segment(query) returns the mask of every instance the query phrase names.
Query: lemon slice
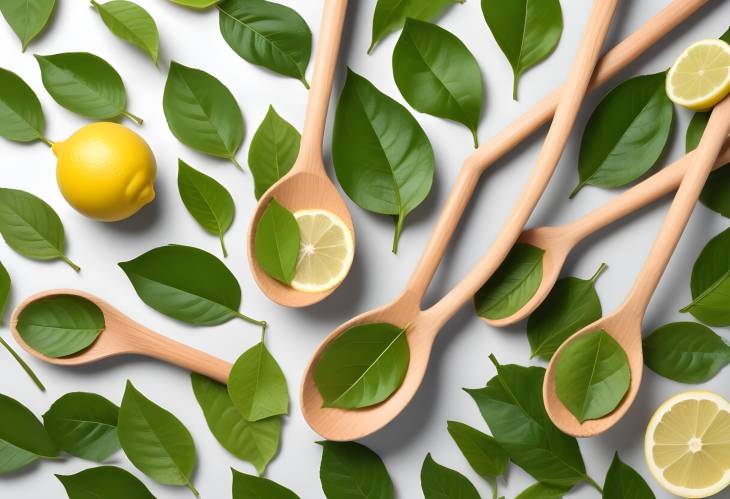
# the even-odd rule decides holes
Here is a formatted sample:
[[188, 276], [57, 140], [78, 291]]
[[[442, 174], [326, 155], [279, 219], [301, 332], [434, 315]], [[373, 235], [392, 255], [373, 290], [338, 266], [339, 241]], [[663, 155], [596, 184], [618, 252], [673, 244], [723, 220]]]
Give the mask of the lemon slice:
[[715, 39], [698, 41], [685, 50], [669, 71], [666, 82], [666, 88], [667, 94], [672, 101], [691, 110], [702, 111], [709, 109], [730, 93], [730, 45], [723, 40]]
[[720, 492], [730, 484], [730, 403], [720, 395], [705, 391], [689, 391], [677, 395], [664, 402], [657, 410], [650, 421], [645, 436], [645, 456], [647, 464], [655, 479], [671, 493], [684, 498], [702, 498], [711, 496]]
[[349, 229], [339, 217], [326, 210], [317, 209], [296, 211], [294, 215], [299, 227], [301, 240], [299, 257], [291, 287], [300, 291], [314, 293], [326, 291], [338, 285], [347, 276], [354, 257], [354, 245], [352, 235]]

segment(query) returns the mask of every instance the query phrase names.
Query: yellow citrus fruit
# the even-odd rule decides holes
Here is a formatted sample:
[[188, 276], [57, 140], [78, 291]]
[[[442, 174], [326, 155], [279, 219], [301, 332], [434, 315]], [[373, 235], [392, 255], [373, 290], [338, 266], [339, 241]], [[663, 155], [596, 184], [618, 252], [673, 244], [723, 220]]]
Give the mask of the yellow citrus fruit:
[[649, 468], [657, 482], [672, 494], [686, 498], [705, 498], [718, 493], [730, 485], [730, 403], [720, 395], [706, 391], [689, 391], [677, 395], [669, 399], [660, 406], [651, 419], [645, 435], [645, 457]]
[[77, 211], [93, 219], [108, 222], [123, 220], [131, 216], [155, 198], [154, 184], [156, 175], [156, 162], [152, 151], [146, 142], [138, 134], [119, 124], [107, 122], [99, 122], [82, 127], [65, 141], [54, 143], [52, 148], [57, 158], [57, 182], [64, 197]]
[[698, 41], [685, 50], [669, 71], [666, 82], [666, 88], [667, 94], [672, 101], [680, 105], [695, 111], [703, 111], [709, 109], [722, 100], [730, 93], [730, 45], [723, 40], [715, 39]]

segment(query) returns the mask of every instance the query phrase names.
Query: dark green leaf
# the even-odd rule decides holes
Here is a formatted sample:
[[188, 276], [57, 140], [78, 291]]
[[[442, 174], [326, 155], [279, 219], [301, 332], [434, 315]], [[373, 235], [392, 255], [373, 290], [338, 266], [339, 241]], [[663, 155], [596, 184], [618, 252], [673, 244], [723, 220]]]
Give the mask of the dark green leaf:
[[40, 458], [55, 458], [58, 454], [58, 450], [42, 425], [36, 418], [30, 410], [12, 398], [0, 393], [0, 439], [0, 474], [8, 473], [19, 469]]
[[571, 489], [569, 488], [550, 485], [538, 482], [529, 487], [517, 495], [515, 499], [562, 499], [565, 494]]
[[269, 69], [284, 75], [298, 79], [308, 88], [305, 73], [310, 59], [312, 43], [312, 34], [304, 19], [294, 10], [286, 6], [264, 0], [225, 0], [217, 5], [220, 12], [220, 31], [225, 41], [238, 55], [249, 62]]
[[19, 313], [16, 329], [25, 342], [35, 350], [50, 357], [59, 358], [75, 354], [91, 346], [105, 328], [105, 321], [103, 313], [96, 304], [80, 296], [59, 294], [41, 298], [30, 303]]
[[410, 353], [405, 329], [385, 322], [355, 326], [345, 331], [329, 343], [321, 355], [314, 369], [313, 378], [323, 398], [325, 407], [337, 407], [345, 409], [355, 409], [375, 405], [389, 398], [391, 394], [399, 388], [406, 374], [410, 359]]
[[232, 197], [225, 187], [212, 178], [193, 168], [183, 161], [179, 159], [178, 180], [178, 188], [183, 203], [189, 212], [202, 227], [209, 232], [219, 237], [224, 257], [228, 257], [223, 236], [232, 224], [235, 212], [235, 205]]
[[578, 165], [580, 181], [570, 196], [575, 196], [586, 184], [606, 188], [621, 187], [637, 179], [651, 169], [662, 155], [669, 137], [673, 120], [673, 105], [666, 94], [665, 88], [666, 72], [632, 78], [622, 83], [608, 93], [594, 111], [583, 134]]
[[[719, 169], [713, 171], [710, 175], [702, 192], [700, 199], [707, 207], [725, 217], [730, 218], [730, 187], [730, 170], [729, 165], [724, 165]], [[710, 112], [704, 113], [696, 113], [693, 117], [687, 129], [686, 136], [686, 151], [689, 152], [693, 150], [698, 146], [703, 133], [709, 120]]]
[[445, 467], [434, 461], [429, 452], [424, 461], [421, 470], [421, 486], [425, 499], [480, 499], [479, 493], [474, 486], [465, 476], [454, 470]]
[[339, 442], [323, 441], [318, 443], [323, 446], [323, 451], [320, 468], [320, 479], [325, 496], [329, 499], [393, 499], [395, 496], [393, 484], [386, 468], [380, 457], [366, 446], [353, 442]]
[[256, 199], [260, 198], [269, 188], [292, 168], [299, 152], [301, 135], [293, 126], [285, 120], [270, 106], [264, 119], [254, 135], [250, 146], [248, 160], [250, 169], [254, 179]]
[[0, 325], [4, 324], [4, 318], [5, 310], [9, 300], [10, 294], [11, 284], [11, 280], [10, 276], [5, 268], [0, 261]]
[[300, 249], [300, 235], [298, 223], [290, 211], [272, 198], [263, 213], [257, 224], [255, 234], [255, 258], [262, 269], [271, 277], [286, 284], [290, 283], [294, 276]]
[[701, 252], [693, 267], [691, 278], [691, 290], [693, 302], [680, 311], [691, 313], [694, 317], [708, 325], [720, 327], [730, 326], [730, 284], [730, 229], [727, 229], [712, 239]]
[[96, 7], [103, 21], [113, 34], [136, 46], [146, 53], [156, 65], [159, 54], [159, 33], [155, 22], [151, 15], [143, 8], [135, 3], [127, 0], [114, 0], [101, 4], [94, 0], [90, 2]]
[[364, 209], [377, 213], [398, 216], [393, 248], [396, 253], [400, 235], [406, 216], [424, 200], [430, 191], [433, 182], [435, 161], [431, 145], [424, 131], [406, 108], [381, 92], [366, 79], [348, 69], [347, 79], [338, 103], [334, 125], [332, 154], [337, 177], [343, 189], [354, 202]]
[[228, 382], [228, 391], [234, 405], [245, 419], [249, 421], [257, 421], [274, 416], [288, 413], [288, 390], [284, 374], [278, 364], [265, 345], [263, 340], [241, 355], [235, 363], [231, 371]]
[[629, 389], [631, 375], [627, 355], [620, 345], [606, 332], [602, 330], [582, 335], [568, 343], [557, 359], [555, 376], [556, 394], [565, 406], [581, 423], [590, 419], [597, 419], [611, 413], [618, 405]]
[[509, 456], [493, 437], [477, 430], [465, 424], [453, 421], [447, 421], [447, 430], [473, 469], [481, 476], [491, 482], [505, 473], [509, 460]]
[[278, 450], [281, 431], [281, 417], [272, 417], [254, 422], [247, 421], [234, 406], [225, 386], [201, 375], [191, 372], [191, 379], [193, 390], [204, 415], [211, 432], [219, 443], [229, 452], [240, 459], [251, 463], [255, 466], [258, 473], [263, 473], [266, 467]]
[[402, 33], [394, 49], [392, 62], [395, 81], [402, 95], [411, 106], [421, 112], [448, 119], [464, 124], [472, 133], [475, 147], [478, 147], [477, 131], [484, 97], [482, 76], [478, 63], [470, 51], [456, 36], [434, 24], [412, 19], [407, 19]]
[[45, 27], [53, 12], [55, 4], [55, 0], [3, 0], [0, 4], [0, 11], [21, 42], [23, 52], [28, 45]]
[[490, 380], [484, 388], [466, 390], [474, 399], [497, 442], [510, 456], [511, 460], [539, 481], [551, 485], [568, 488], [586, 479], [584, 463], [576, 439], [563, 433], [551, 422], [544, 408], [542, 390], [545, 369], [536, 367], [524, 367], [516, 365], [499, 365], [493, 355], [489, 357], [497, 367], [497, 375]]
[[688, 153], [697, 148], [700, 142], [702, 136], [709, 121], [711, 112], [699, 112], [694, 114], [687, 128], [685, 139], [685, 151]]
[[644, 360], [647, 366], [657, 373], [672, 380], [684, 383], [702, 383], [711, 379], [730, 362], [730, 348], [721, 337], [704, 325], [691, 322], [679, 322], [662, 326], [648, 336], [643, 340]]
[[523, 307], [533, 297], [541, 282], [543, 273], [543, 258], [544, 250], [528, 244], [518, 243], [512, 249], [504, 261], [490, 279], [482, 287], [475, 296], [475, 304], [477, 315], [489, 319], [501, 319], [512, 315]]
[[55, 475], [63, 485], [70, 499], [155, 499], [145, 485], [133, 475], [126, 470], [113, 466], [101, 466], [84, 470], [74, 475]]
[[297, 495], [288, 489], [268, 479], [239, 472], [232, 468], [233, 477], [232, 494], [232, 499], [300, 499]]
[[492, 34], [511, 65], [514, 77], [513, 99], [517, 100], [517, 91], [519, 78], [525, 71], [539, 63], [552, 53], [559, 41], [563, 30], [563, 21], [561, 7], [558, 0], [514, 0], [507, 2], [496, 0], [482, 0], [482, 12]]
[[655, 496], [651, 489], [639, 473], [621, 461], [617, 452], [607, 474], [603, 489], [602, 499], [655, 499]]
[[66, 394], [57, 400], [43, 416], [44, 426], [54, 442], [61, 449], [72, 455], [93, 461], [102, 462], [119, 450], [120, 446], [117, 434], [117, 427], [119, 410], [117, 406], [102, 396], [93, 393], [76, 392]]
[[16, 74], [0, 67], [0, 136], [14, 141], [27, 142], [40, 139], [50, 143], [44, 136], [45, 121], [42, 109], [38, 98], [31, 88]]

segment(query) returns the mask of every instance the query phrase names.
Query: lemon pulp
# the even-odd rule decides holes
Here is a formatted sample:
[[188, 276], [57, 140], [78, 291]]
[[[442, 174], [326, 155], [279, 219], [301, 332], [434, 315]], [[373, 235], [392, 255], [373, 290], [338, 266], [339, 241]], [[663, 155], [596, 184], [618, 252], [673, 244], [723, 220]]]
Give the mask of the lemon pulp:
[[723, 99], [730, 91], [730, 45], [723, 40], [713, 39], [696, 42], [684, 51], [672, 67], [667, 76], [666, 89], [668, 97], [675, 103], [696, 111], [703, 111], [709, 109]]

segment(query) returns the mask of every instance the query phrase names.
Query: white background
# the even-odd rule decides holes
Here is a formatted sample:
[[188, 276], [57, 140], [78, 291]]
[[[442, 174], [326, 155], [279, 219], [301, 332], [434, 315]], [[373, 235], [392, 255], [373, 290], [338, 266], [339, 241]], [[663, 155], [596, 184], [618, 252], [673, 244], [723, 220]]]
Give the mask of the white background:
[[[281, 450], [266, 474], [308, 499], [323, 497], [318, 475], [321, 450], [299, 411], [298, 386], [310, 353], [327, 333], [349, 317], [382, 304], [400, 292], [425, 245], [433, 223], [462, 162], [472, 150], [470, 133], [462, 126], [414, 112], [433, 143], [438, 171], [432, 194], [407, 221], [398, 256], [389, 253], [393, 228], [389, 218], [368, 214], [350, 202], [358, 237], [357, 257], [349, 279], [329, 300], [305, 310], [288, 310], [272, 303], [256, 288], [247, 265], [243, 238], [255, 203], [251, 175], [237, 171], [230, 164], [195, 153], [176, 141], [166, 126], [161, 104], [166, 70], [171, 59], [211, 72], [228, 86], [241, 104], [247, 127], [246, 140], [237, 157], [245, 165], [250, 140], [270, 103], [301, 131], [307, 93], [299, 81], [284, 78], [241, 60], [219, 35], [217, 11], [195, 12], [162, 0], [138, 0], [157, 20], [161, 38], [161, 61], [159, 69], [133, 47], [114, 37], [84, 0], [61, 0], [46, 32], [21, 55], [18, 41], [7, 25], [0, 21], [0, 65], [21, 75], [38, 94], [47, 117], [47, 136], [60, 141], [87, 121], [59, 107], [43, 89], [33, 53], [48, 54], [70, 51], [91, 51], [107, 59], [123, 76], [129, 95], [129, 110], [146, 120], [142, 128], [123, 122], [143, 135], [156, 153], [159, 170], [157, 201], [127, 222], [106, 225], [83, 218], [66, 205], [55, 184], [53, 156], [44, 144], [21, 145], [0, 140], [0, 185], [30, 191], [51, 203], [65, 223], [69, 256], [84, 268], [79, 276], [61, 262], [41, 263], [22, 258], [0, 242], [0, 258], [13, 277], [12, 306], [30, 294], [54, 287], [80, 288], [103, 297], [140, 322], [172, 338], [232, 361], [259, 338], [258, 329], [237, 320], [214, 328], [193, 328], [165, 317], [143, 304], [116, 263], [169, 243], [192, 244], [219, 255], [218, 241], [199, 227], [182, 206], [175, 186], [178, 157], [225, 183], [235, 197], [238, 217], [226, 238], [231, 254], [227, 261], [243, 288], [242, 312], [272, 323], [267, 343], [288, 377], [292, 412], [285, 422]], [[487, 485], [473, 473], [446, 432], [446, 420], [455, 419], [487, 431], [474, 403], [460, 388], [481, 386], [495, 373], [486, 356], [493, 351], [502, 363], [528, 363], [529, 351], [523, 324], [500, 331], [487, 326], [467, 307], [447, 324], [435, 346], [431, 365], [420, 392], [398, 420], [363, 442], [382, 455], [401, 499], [421, 498], [419, 479], [421, 463], [429, 451], [437, 461], [468, 475], [484, 497], [490, 496]], [[0, 354], [0, 390], [24, 403], [40, 416], [58, 396], [71, 391], [93, 391], [119, 403], [128, 378], [145, 394], [180, 418], [195, 437], [199, 462], [194, 480], [204, 499], [230, 498], [230, 466], [251, 474], [253, 467], [232, 457], [213, 440], [192, 393], [186, 371], [143, 358], [118, 358], [75, 370], [54, 367], [25, 356], [49, 388], [41, 394], [4, 352]], [[487, 91], [479, 136], [484, 142], [565, 79], [592, 2], [564, 0], [565, 31], [556, 53], [522, 78], [519, 103], [511, 100], [511, 71], [482, 18], [479, 0], [469, 0], [446, 13], [438, 23], [459, 36], [480, 61]], [[576, 159], [581, 133], [590, 112], [606, 90], [628, 76], [663, 71], [690, 42], [723, 34], [730, 20], [730, 1], [710, 0], [710, 4], [659, 43], [610, 85], [588, 99], [559, 168], [530, 225], [567, 223], [614, 197], [617, 193], [588, 187], [572, 202], [566, 198], [577, 181]], [[464, 277], [491, 242], [531, 170], [543, 137], [539, 133], [486, 174], [426, 299], [431, 303]], [[664, 201], [584, 242], [569, 259], [564, 273], [588, 278], [603, 261], [611, 267], [597, 285], [605, 310], [610, 311], [622, 302], [652, 243], [667, 206]], [[644, 429], [653, 410], [668, 396], [690, 388], [661, 378], [646, 369], [641, 391], [631, 411], [611, 432], [580, 443], [589, 474], [601, 483], [615, 451], [647, 478], [642, 449]], [[719, 216], [699, 206], [652, 303], [645, 324], [646, 332], [670, 321], [691, 319], [676, 311], [690, 300], [689, 281], [691, 266], [704, 244], [729, 224]], [[339, 94], [346, 65], [370, 79], [383, 92], [404, 103], [392, 79], [391, 54], [397, 35], [390, 35], [370, 57], [366, 55], [375, 0], [351, 1], [335, 92]], [[0, 480], [0, 498], [56, 499], [66, 495], [53, 473], [71, 474], [94, 465], [71, 457], [61, 462], [43, 462]], [[623, 0], [607, 43], [613, 46], [663, 8], [670, 0]], [[158, 485], [134, 469], [120, 451], [110, 462], [134, 471], [158, 498], [188, 498], [188, 490]], [[665, 161], [681, 157], [688, 112], [679, 109]], [[299, 11], [317, 38], [321, 1], [282, 0]], [[514, 465], [500, 486], [509, 499], [533, 481]], [[703, 387], [730, 396], [727, 371]], [[593, 489], [579, 485], [569, 497], [599, 497]], [[649, 477], [657, 497], [670, 497]], [[329, 164], [330, 128], [324, 146]]]

